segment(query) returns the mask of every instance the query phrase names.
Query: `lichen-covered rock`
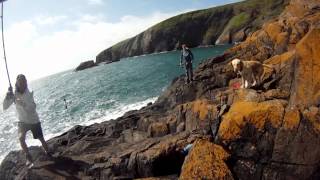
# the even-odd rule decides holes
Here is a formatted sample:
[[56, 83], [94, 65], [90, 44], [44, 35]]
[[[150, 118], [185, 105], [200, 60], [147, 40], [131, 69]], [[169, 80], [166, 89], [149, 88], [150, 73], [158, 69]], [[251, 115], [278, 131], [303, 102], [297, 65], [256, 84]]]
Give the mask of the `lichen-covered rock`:
[[198, 129], [208, 130], [210, 127], [210, 122], [212, 122], [212, 118], [213, 120], [217, 113], [217, 111], [216, 107], [214, 104], [210, 104], [207, 100], [198, 100], [191, 102], [183, 105], [185, 113], [185, 130], [190, 131]]
[[320, 75], [319, 77], [320, 67], [320, 26], [311, 30], [297, 45], [297, 64], [296, 74], [293, 85], [294, 87], [292, 95], [290, 101], [290, 106], [299, 106], [302, 108], [308, 107], [314, 105], [316, 105], [318, 98], [320, 94]]
[[315, 107], [311, 107], [310, 109], [306, 110], [302, 113], [297, 109], [294, 109], [287, 111], [284, 117], [284, 124], [278, 131], [275, 140], [271, 163], [264, 171], [264, 176], [268, 178], [279, 176], [284, 178], [305, 179], [318, 179], [319, 174], [316, 174], [319, 168], [318, 163], [320, 160], [320, 151], [319, 124], [320, 116], [319, 109]]
[[197, 140], [194, 144], [186, 159], [185, 159], [179, 179], [183, 180], [194, 179], [222, 179], [229, 180], [233, 179], [232, 174], [229, 169], [225, 162], [228, 159], [229, 155], [221, 146], [212, 143], [206, 140]]
[[242, 137], [243, 134], [246, 133], [248, 127], [255, 129], [257, 131], [264, 132], [270, 125], [274, 128], [278, 128], [282, 123], [282, 119], [284, 111], [284, 102], [277, 100], [272, 101], [268, 101], [259, 103], [255, 102], [238, 102], [232, 105], [228, 113], [224, 116], [221, 124], [219, 130], [218, 135], [221, 141], [225, 143], [236, 140]]
[[165, 122], [156, 122], [158, 123], [153, 123], [149, 126], [148, 133], [150, 137], [159, 137], [167, 135], [169, 133], [169, 129], [167, 123]]

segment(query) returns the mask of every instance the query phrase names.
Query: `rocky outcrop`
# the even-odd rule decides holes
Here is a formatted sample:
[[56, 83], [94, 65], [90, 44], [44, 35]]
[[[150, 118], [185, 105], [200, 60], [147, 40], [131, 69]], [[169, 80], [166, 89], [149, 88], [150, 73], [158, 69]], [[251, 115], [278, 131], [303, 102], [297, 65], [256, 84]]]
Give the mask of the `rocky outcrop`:
[[165, 51], [169, 51], [177, 49], [184, 43], [191, 47], [230, 43], [243, 41], [253, 32], [260, 28], [263, 23], [279, 15], [289, 0], [249, 0], [248, 1], [221, 6], [208, 9], [190, 12], [173, 17], [158, 24], [150, 28], [134, 37], [121, 42], [99, 53], [96, 58], [96, 63], [106, 62], [108, 63], [118, 61], [122, 58]]
[[96, 65], [93, 60], [89, 60], [91, 61], [82, 62], [75, 70], [75, 71], [79, 71], [90, 68], [96, 66]]
[[[38, 147], [32, 148], [32, 155], [36, 157], [35, 167], [29, 170], [24, 166], [25, 158], [21, 151], [12, 152], [5, 158], [0, 167], [0, 179], [132, 179], [136, 178], [153, 179], [200, 179], [204, 177], [211, 179], [320, 179], [320, 116], [319, 87], [320, 2], [316, 0], [292, 0], [283, 13], [277, 18], [263, 25], [262, 29], [255, 32], [242, 43], [228, 50], [224, 55], [204, 61], [194, 72], [195, 81], [189, 85], [184, 85], [184, 77], [177, 77], [155, 103], [136, 111], [132, 111], [117, 119], [89, 126], [77, 126], [63, 134], [48, 141], [50, 148], [54, 150], [54, 157], [48, 159]], [[239, 80], [229, 64], [234, 56], [246, 60], [254, 59], [275, 67], [275, 72], [266, 74], [261, 85], [252, 89], [237, 89]], [[193, 145], [187, 156], [184, 149], [189, 143]]]
[[225, 162], [228, 159], [229, 155], [222, 147], [205, 140], [197, 140], [194, 144], [191, 151], [187, 157], [183, 165], [180, 177], [181, 180], [188, 179], [218, 179], [233, 180], [233, 176]]

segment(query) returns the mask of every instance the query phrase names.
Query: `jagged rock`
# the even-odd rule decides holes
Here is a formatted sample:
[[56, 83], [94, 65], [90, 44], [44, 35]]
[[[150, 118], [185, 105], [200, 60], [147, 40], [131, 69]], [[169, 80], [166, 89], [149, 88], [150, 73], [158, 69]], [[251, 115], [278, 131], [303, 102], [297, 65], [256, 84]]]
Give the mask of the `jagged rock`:
[[79, 71], [90, 68], [96, 66], [96, 65], [92, 59], [91, 61], [87, 61], [80, 63], [80, 64], [75, 70], [75, 71]]
[[229, 180], [233, 179], [232, 175], [228, 167], [225, 162], [228, 159], [229, 155], [222, 147], [214, 144], [206, 140], [197, 140], [194, 144], [185, 161], [183, 165], [181, 173], [179, 179], [183, 180], [188, 179], [224, 179]]
[[288, 100], [288, 99], [290, 96], [290, 92], [278, 89], [273, 89], [268, 91], [264, 93], [263, 94], [265, 100], [281, 99]]
[[295, 106], [301, 106], [301, 108], [308, 107], [316, 104], [319, 96], [320, 96], [320, 76], [318, 76], [320, 69], [320, 43], [319, 45], [320, 39], [320, 25], [311, 30], [297, 45], [297, 64], [296, 75], [294, 81], [293, 87], [294, 87], [292, 95], [290, 99], [290, 105]]
[[149, 136], [152, 137], [159, 137], [167, 135], [169, 133], [169, 129], [167, 124], [165, 123], [167, 122], [159, 122], [157, 123], [153, 123], [149, 126], [148, 131]]
[[222, 142], [228, 144], [233, 141], [235, 141], [241, 138], [246, 135], [251, 136], [250, 132], [251, 133], [257, 134], [260, 132], [265, 132], [269, 128], [277, 128], [281, 125], [282, 121], [282, 117], [284, 112], [284, 102], [278, 100], [268, 101], [259, 103], [255, 102], [238, 102], [234, 104], [226, 115], [224, 115], [222, 122], [219, 129], [218, 135]]
[[185, 124], [186, 123], [182, 122], [178, 125], [177, 130], [177, 132], [183, 132], [185, 129]]
[[205, 131], [209, 131], [210, 129], [210, 124], [217, 113], [217, 109], [215, 105], [214, 104], [210, 104], [207, 100], [198, 100], [185, 104], [181, 106], [183, 106], [183, 110], [185, 114], [185, 130], [190, 131], [192, 131], [197, 129], [201, 129]]

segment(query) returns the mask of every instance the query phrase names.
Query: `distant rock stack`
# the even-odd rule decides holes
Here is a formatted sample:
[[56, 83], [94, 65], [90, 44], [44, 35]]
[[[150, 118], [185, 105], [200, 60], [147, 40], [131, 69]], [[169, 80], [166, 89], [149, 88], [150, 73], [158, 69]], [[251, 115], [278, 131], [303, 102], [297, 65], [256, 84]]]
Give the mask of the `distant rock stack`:
[[96, 66], [96, 65], [93, 60], [89, 60], [89, 61], [82, 62], [75, 70], [75, 71], [79, 71], [90, 68]]

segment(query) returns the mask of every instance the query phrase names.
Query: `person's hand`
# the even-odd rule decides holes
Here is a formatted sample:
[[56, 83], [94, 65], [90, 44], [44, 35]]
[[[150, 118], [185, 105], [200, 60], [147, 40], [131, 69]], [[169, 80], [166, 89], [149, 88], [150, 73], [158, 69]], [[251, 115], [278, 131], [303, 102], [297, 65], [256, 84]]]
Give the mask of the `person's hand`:
[[11, 85], [8, 89], [7, 96], [12, 97], [14, 95], [13, 92]]
[[12, 86], [11, 85], [8, 89], [8, 93], [13, 94]]

